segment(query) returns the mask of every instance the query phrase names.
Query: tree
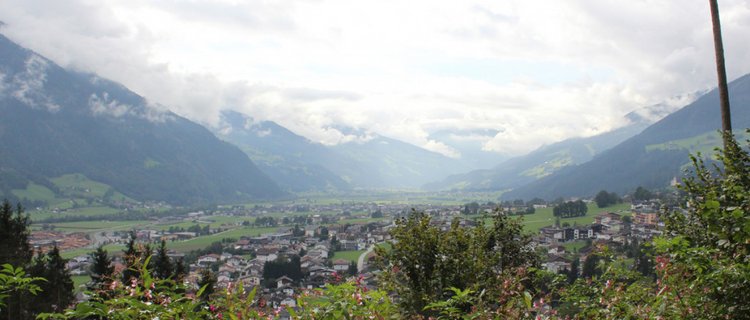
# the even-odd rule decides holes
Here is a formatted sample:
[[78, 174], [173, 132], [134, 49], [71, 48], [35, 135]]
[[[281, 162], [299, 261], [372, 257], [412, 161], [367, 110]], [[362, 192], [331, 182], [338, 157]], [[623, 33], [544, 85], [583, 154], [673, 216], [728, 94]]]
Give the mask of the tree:
[[602, 271], [598, 266], [599, 262], [602, 258], [596, 254], [589, 254], [584, 261], [583, 266], [581, 273], [581, 276], [585, 278], [590, 278], [596, 276], [601, 275]]
[[19, 317], [26, 314], [28, 310], [24, 310], [25, 306], [22, 299], [17, 299], [20, 297], [26, 297], [35, 295], [41, 291], [39, 284], [46, 280], [38, 277], [30, 277], [26, 271], [20, 267], [14, 267], [9, 264], [3, 264], [0, 270], [0, 317], [3, 319], [15, 319], [10, 316]]
[[463, 213], [466, 215], [471, 215], [478, 214], [479, 208], [479, 204], [476, 202], [472, 202], [464, 205]]
[[174, 278], [175, 282], [180, 282], [185, 279], [189, 272], [188, 266], [186, 266], [183, 258], [179, 258], [181, 259], [178, 259], [175, 265], [174, 272]]
[[175, 270], [170, 257], [168, 256], [166, 246], [166, 241], [162, 240], [156, 254], [152, 260], [154, 265], [153, 272], [155, 277], [162, 279], [167, 279], [174, 276]]
[[[692, 308], [700, 310], [703, 318], [724, 317], [735, 319], [746, 318], [750, 313], [750, 263], [750, 175], [750, 154], [739, 146], [731, 134], [725, 134], [726, 148], [717, 151], [716, 157], [722, 165], [709, 169], [704, 163], [700, 155], [691, 157], [693, 164], [693, 173], [684, 180], [681, 189], [687, 193], [687, 200], [681, 210], [670, 210], [662, 216], [665, 226], [665, 237], [655, 241], [658, 256], [655, 261], [657, 272], [663, 282], [673, 285], [670, 294], [693, 300]], [[677, 270], [680, 274], [673, 274], [671, 270]]]
[[54, 246], [46, 255], [38, 255], [29, 271], [32, 276], [46, 279], [46, 281], [39, 284], [42, 291], [31, 299], [31, 310], [36, 314], [44, 312], [61, 312], [69, 306], [75, 301], [74, 289], [74, 285], [69, 272], [66, 267], [67, 260], [61, 257], [58, 247]]
[[357, 262], [353, 261], [351, 262], [350, 263], [347, 272], [347, 273], [351, 276], [357, 275], [358, 271]]
[[126, 283], [134, 279], [140, 278], [140, 271], [139, 273], [141, 258], [141, 253], [137, 248], [135, 231], [130, 231], [130, 238], [123, 253], [123, 259], [125, 263], [125, 268], [122, 273], [122, 281]]
[[203, 268], [200, 273], [200, 278], [198, 282], [198, 287], [202, 290], [202, 294], [200, 295], [200, 299], [204, 301], [208, 301], [212, 298], [209, 297], [215, 292], [215, 288], [217, 281], [215, 275], [207, 268]]
[[571, 263], [571, 268], [567, 273], [567, 279], [569, 284], [573, 283], [578, 279], [579, 275], [579, 271], [580, 261], [579, 257], [576, 256], [573, 260], [572, 265]]
[[413, 210], [409, 217], [398, 219], [391, 233], [394, 240], [390, 251], [380, 247], [376, 248], [378, 266], [383, 270], [379, 279], [386, 290], [395, 292], [399, 297], [399, 304], [404, 312], [410, 315], [429, 315], [430, 311], [423, 310], [431, 302], [440, 301], [450, 298], [452, 290], [471, 290], [475, 292], [485, 291], [488, 297], [496, 296], [502, 289], [502, 274], [518, 268], [538, 264], [536, 254], [529, 245], [531, 238], [522, 232], [522, 226], [519, 219], [514, 219], [497, 211], [493, 217], [491, 226], [485, 226], [481, 219], [475, 228], [461, 227], [458, 219], [453, 221], [448, 231], [442, 232], [439, 227], [432, 225], [430, 216]]
[[32, 252], [29, 243], [29, 232], [28, 227], [30, 223], [28, 215], [24, 215], [23, 207], [19, 204], [16, 206], [15, 213], [9, 201], [4, 200], [0, 208], [0, 264], [10, 264], [16, 267], [20, 267], [24, 266], [30, 262], [32, 257]]
[[654, 196], [652, 192], [640, 186], [638, 186], [633, 195], [633, 199], [643, 201], [652, 199]]
[[588, 209], [587, 205], [581, 199], [576, 201], [570, 201], [566, 202], [556, 205], [553, 209], [553, 214], [555, 217], [564, 218], [583, 216], [587, 213]]
[[104, 246], [99, 246], [96, 251], [90, 254], [92, 261], [90, 268], [89, 268], [91, 277], [94, 284], [94, 288], [100, 288], [104, 284], [112, 280], [114, 269], [111, 258], [108, 256], [108, 252], [102, 247]]
[[617, 194], [615, 193], [610, 193], [605, 190], [601, 190], [595, 197], [594, 201], [596, 202], [598, 207], [600, 208], [604, 208], [617, 203], [621, 202], [621, 200]]

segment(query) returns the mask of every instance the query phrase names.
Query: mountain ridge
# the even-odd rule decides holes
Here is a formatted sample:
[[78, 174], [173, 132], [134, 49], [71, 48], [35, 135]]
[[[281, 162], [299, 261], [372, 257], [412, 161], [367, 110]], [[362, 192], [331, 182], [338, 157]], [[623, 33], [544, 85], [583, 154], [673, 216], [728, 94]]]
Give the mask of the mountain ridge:
[[216, 138], [206, 128], [166, 110], [158, 110], [143, 98], [117, 83], [89, 74], [68, 71], [28, 49], [23, 48], [0, 34], [0, 53], [4, 58], [0, 65], [1, 80], [0, 109], [4, 115], [0, 121], [0, 170], [4, 177], [0, 189], [6, 197], [12, 197], [10, 190], [24, 188], [29, 181], [40, 181], [70, 173], [80, 173], [93, 180], [107, 184], [126, 195], [139, 200], [165, 201], [180, 204], [188, 204], [261, 198], [273, 198], [283, 196], [277, 185], [261, 172], [239, 149]]

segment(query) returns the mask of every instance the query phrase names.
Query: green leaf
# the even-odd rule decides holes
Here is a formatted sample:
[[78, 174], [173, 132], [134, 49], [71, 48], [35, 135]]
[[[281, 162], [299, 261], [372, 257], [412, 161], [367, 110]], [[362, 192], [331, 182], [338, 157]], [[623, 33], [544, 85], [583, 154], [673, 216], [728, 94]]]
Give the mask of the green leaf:
[[208, 286], [210, 284], [207, 284], [205, 285], [199, 289], [197, 293], [196, 292], [196, 297], [201, 297], [204, 292]]
[[530, 309], [532, 308], [532, 295], [527, 291], [525, 291], [524, 294], [524, 302], [527, 308]]

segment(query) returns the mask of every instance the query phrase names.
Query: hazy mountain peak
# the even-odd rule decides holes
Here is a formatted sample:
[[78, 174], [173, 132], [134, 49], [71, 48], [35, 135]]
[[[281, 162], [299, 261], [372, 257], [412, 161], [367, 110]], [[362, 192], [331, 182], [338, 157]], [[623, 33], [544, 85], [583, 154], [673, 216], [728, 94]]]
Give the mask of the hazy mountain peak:
[[650, 124], [658, 121], [670, 114], [690, 104], [708, 91], [703, 90], [674, 96], [658, 104], [638, 108], [625, 115], [625, 118], [629, 120], [632, 123], [646, 123]]

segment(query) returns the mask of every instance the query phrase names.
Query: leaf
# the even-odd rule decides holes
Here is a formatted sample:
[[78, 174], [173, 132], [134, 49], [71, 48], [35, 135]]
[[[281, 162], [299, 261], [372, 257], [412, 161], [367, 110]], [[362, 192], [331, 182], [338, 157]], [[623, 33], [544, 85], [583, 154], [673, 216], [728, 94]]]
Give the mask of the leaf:
[[527, 308], [530, 309], [532, 308], [532, 298], [531, 294], [527, 291], [525, 291], [524, 294], [524, 302]]
[[205, 284], [207, 285], [202, 286], [198, 291], [196, 294], [196, 297], [201, 297], [204, 292], [208, 286], [210, 284]]
[[257, 288], [258, 287], [253, 287], [253, 289], [248, 293], [246, 301], [248, 306], [253, 304], [255, 296], [256, 296]]

